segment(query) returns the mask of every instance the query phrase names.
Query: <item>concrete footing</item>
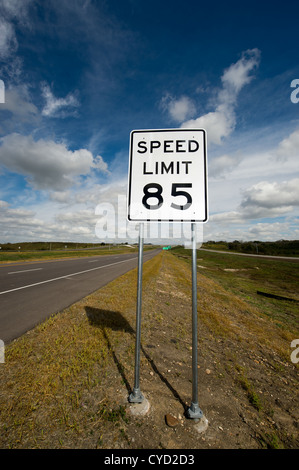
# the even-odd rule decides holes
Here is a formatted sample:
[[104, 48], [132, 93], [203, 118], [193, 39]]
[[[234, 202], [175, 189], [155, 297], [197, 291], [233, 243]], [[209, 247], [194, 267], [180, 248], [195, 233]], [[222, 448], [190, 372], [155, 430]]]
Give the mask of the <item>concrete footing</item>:
[[194, 420], [197, 422], [194, 425], [194, 429], [199, 433], [201, 433], [207, 430], [208, 426], [208, 421], [206, 417], [204, 415], [202, 418]]
[[146, 415], [149, 411], [150, 407], [150, 403], [149, 402], [145, 397], [142, 402], [143, 403], [130, 403], [128, 407], [129, 412], [134, 416], [142, 416]]

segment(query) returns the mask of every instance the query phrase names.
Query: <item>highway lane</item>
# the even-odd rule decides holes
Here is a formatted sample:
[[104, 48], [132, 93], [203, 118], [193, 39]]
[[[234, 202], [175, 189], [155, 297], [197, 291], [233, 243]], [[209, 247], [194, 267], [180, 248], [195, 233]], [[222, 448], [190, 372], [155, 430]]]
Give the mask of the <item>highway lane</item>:
[[[138, 253], [117, 255], [75, 258], [62, 260], [40, 261], [0, 265], [0, 338], [6, 345], [10, 342], [43, 321], [51, 315], [60, 311], [105, 285], [126, 272], [137, 267]], [[150, 259], [158, 253], [160, 249], [144, 252], [144, 262]]]

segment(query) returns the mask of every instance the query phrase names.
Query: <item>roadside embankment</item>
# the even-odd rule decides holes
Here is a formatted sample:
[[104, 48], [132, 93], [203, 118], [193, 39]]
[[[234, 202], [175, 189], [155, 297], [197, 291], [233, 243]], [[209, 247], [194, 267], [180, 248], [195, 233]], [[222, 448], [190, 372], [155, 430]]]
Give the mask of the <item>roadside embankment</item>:
[[[140, 387], [150, 404], [149, 412], [144, 416], [132, 416], [128, 411], [127, 397], [134, 383], [134, 366], [137, 269], [131, 271], [51, 318], [12, 343], [5, 349], [5, 363], [0, 365], [0, 448], [190, 449], [218, 448], [298, 448], [298, 387], [297, 366], [290, 361], [290, 343], [295, 333], [286, 325], [283, 329], [256, 307], [203, 273], [198, 273], [199, 351], [199, 404], [209, 423], [204, 433], [197, 432], [192, 421], [183, 415], [190, 404], [192, 391], [191, 308], [191, 275], [190, 264], [165, 251], [144, 264], [142, 319]], [[171, 427], [165, 418], [168, 414], [175, 418]]]

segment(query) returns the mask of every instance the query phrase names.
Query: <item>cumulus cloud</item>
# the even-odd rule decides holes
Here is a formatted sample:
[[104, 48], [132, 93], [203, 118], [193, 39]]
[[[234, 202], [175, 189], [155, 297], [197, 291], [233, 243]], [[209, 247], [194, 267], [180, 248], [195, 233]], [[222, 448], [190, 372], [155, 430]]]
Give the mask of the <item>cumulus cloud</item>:
[[286, 215], [292, 212], [294, 207], [299, 206], [299, 178], [295, 178], [281, 183], [264, 181], [253, 185], [249, 188], [243, 191], [243, 198], [240, 204], [235, 211], [226, 212], [215, 214], [210, 217], [210, 221], [221, 223], [242, 223], [251, 220], [266, 218], [273, 218]]
[[0, 8], [2, 12], [6, 16], [12, 19], [16, 19], [22, 23], [27, 23], [28, 19], [28, 15], [27, 14], [29, 5], [34, 1], [32, 0], [1, 0], [0, 4]]
[[208, 135], [208, 142], [220, 145], [225, 137], [229, 136], [235, 128], [236, 122], [235, 108], [237, 101], [238, 95], [242, 88], [251, 81], [253, 77], [252, 73], [258, 66], [260, 58], [260, 51], [256, 48], [243, 52], [242, 57], [235, 63], [225, 70], [221, 78], [222, 86], [217, 96], [217, 104], [215, 110], [197, 118], [186, 121], [180, 126], [183, 128], [206, 128]]
[[[252, 226], [248, 230], [248, 235], [242, 238], [249, 238], [257, 240], [275, 240], [279, 239], [288, 238], [290, 233], [291, 233], [293, 228], [289, 222], [275, 222], [271, 223], [258, 223]], [[298, 238], [294, 233], [294, 239]]]
[[161, 101], [161, 108], [169, 113], [172, 120], [177, 122], [181, 122], [193, 116], [196, 110], [194, 105], [190, 98], [186, 96], [181, 96], [180, 98], [176, 99], [169, 94], [166, 94]]
[[14, 239], [17, 233], [22, 233], [22, 236], [29, 237], [33, 235], [38, 230], [44, 227], [44, 222], [35, 218], [35, 214], [34, 211], [21, 208], [11, 208], [9, 204], [5, 201], [0, 201], [1, 230], [1, 241], [10, 241]]
[[14, 26], [13, 19], [23, 25], [28, 25], [28, 16], [27, 14], [29, 5], [33, 0], [0, 0], [0, 59], [5, 60], [9, 58], [14, 54], [15, 54], [18, 48], [18, 43]]
[[221, 78], [223, 85], [223, 90], [220, 91], [220, 95], [226, 102], [228, 97], [233, 101], [236, 101], [237, 95], [243, 87], [251, 81], [253, 77], [250, 73], [258, 67], [260, 56], [260, 52], [257, 48], [249, 50], [242, 53], [242, 57], [235, 63], [233, 64], [225, 70]]
[[72, 199], [72, 195], [71, 195], [70, 191], [51, 191], [49, 195], [50, 200], [53, 201], [64, 204], [69, 204]]
[[206, 234], [206, 240], [225, 240], [229, 241], [236, 240], [253, 240], [251, 241], [259, 240], [270, 241], [282, 239], [298, 239], [299, 232], [296, 220], [289, 220], [285, 222], [260, 222], [249, 225], [245, 223], [234, 224], [233, 230], [232, 227], [231, 222], [219, 224], [215, 224], [209, 227], [210, 232]]
[[82, 230], [84, 229], [86, 233], [89, 232], [90, 234], [92, 229], [94, 232], [94, 228], [97, 220], [94, 210], [90, 209], [80, 209], [82, 210], [64, 212], [64, 213], [56, 215], [55, 220], [60, 223], [65, 224], [72, 226], [80, 226]]
[[12, 87], [6, 89], [5, 94], [5, 102], [1, 106], [1, 110], [8, 110], [17, 117], [23, 122], [32, 121], [38, 114], [38, 110], [36, 106], [31, 101], [27, 85], [21, 85]]
[[219, 109], [214, 112], [211, 112], [196, 119], [185, 122], [181, 127], [184, 128], [202, 128], [206, 130], [208, 134], [208, 143], [214, 143], [220, 145], [223, 138], [228, 136], [232, 131], [235, 125], [235, 118], [234, 113], [227, 113], [224, 108], [221, 110]]
[[[48, 241], [53, 239], [65, 241], [70, 240], [84, 240], [97, 242], [94, 233], [96, 218], [93, 211], [79, 210], [78, 212], [61, 214], [53, 217], [52, 220], [45, 220], [37, 215], [35, 211], [22, 208], [13, 208], [5, 201], [0, 201], [0, 212], [2, 228], [1, 229], [1, 242], [9, 241], [9, 242], [30, 240], [34, 241], [39, 240], [46, 240]], [[45, 204], [44, 211], [54, 210], [49, 204]], [[22, 235], [21, 240], [18, 234]]]
[[25, 84], [18, 85], [12, 85], [5, 88], [5, 102], [0, 105], [0, 135], [4, 135], [9, 134], [14, 131], [22, 132], [30, 126], [39, 124], [40, 120], [40, 114], [38, 109], [33, 102], [29, 87]]
[[[0, 201], [1, 235], [1, 242], [8, 241], [19, 241], [18, 234], [22, 233], [22, 240], [54, 240], [90, 242], [99, 243], [103, 241], [107, 242], [106, 232], [100, 233], [95, 231], [97, 223], [107, 224], [114, 228], [110, 242], [125, 241], [127, 236], [126, 229], [127, 225], [126, 214], [126, 201], [127, 179], [101, 185], [85, 180], [82, 186], [62, 192], [51, 192], [49, 200], [44, 200], [40, 202], [32, 201], [28, 210], [28, 200], [23, 199], [21, 203], [27, 206], [19, 204], [18, 208], [14, 208], [4, 200]], [[138, 231], [130, 230], [131, 238], [137, 241]], [[104, 217], [104, 223], [101, 222]]]
[[9, 170], [25, 176], [28, 182], [34, 189], [47, 190], [62, 191], [70, 187], [75, 183], [75, 179], [81, 175], [88, 175], [93, 168], [103, 172], [108, 172], [107, 165], [100, 155], [94, 158], [91, 152], [85, 149], [81, 149], [73, 151], [67, 149], [66, 145], [61, 143], [56, 143], [51, 140], [45, 140], [41, 139], [36, 141], [30, 136], [23, 136], [19, 134], [13, 133], [1, 139], [0, 154], [0, 163]]
[[244, 198], [240, 206], [244, 208], [253, 207], [257, 207], [267, 209], [278, 209], [289, 208], [295, 206], [299, 206], [299, 177], [291, 180], [279, 183], [275, 182], [270, 183], [266, 181], [257, 183], [250, 188], [244, 191]]
[[209, 176], [212, 177], [221, 177], [230, 172], [236, 169], [241, 160], [241, 154], [237, 153], [238, 154], [232, 155], [226, 154], [219, 157], [214, 158], [209, 164]]
[[24, 83], [24, 77], [22, 74], [23, 60], [18, 55], [19, 42], [18, 39], [17, 29], [32, 29], [29, 13], [30, 6], [35, 0], [0, 0], [0, 51], [1, 71], [2, 79], [5, 79], [9, 83]]
[[286, 161], [290, 158], [295, 157], [299, 157], [299, 129], [297, 129], [291, 134], [286, 138], [281, 141], [275, 153], [277, 159], [281, 161]]
[[4, 60], [11, 56], [17, 49], [18, 45], [13, 26], [7, 21], [3, 18], [0, 17], [0, 59]]
[[66, 97], [62, 98], [56, 98], [53, 94], [48, 84], [46, 83], [41, 83], [42, 94], [46, 102], [46, 103], [42, 111], [42, 115], [49, 117], [66, 117], [74, 114], [74, 108], [77, 108], [79, 106], [79, 102], [75, 94], [69, 93]]

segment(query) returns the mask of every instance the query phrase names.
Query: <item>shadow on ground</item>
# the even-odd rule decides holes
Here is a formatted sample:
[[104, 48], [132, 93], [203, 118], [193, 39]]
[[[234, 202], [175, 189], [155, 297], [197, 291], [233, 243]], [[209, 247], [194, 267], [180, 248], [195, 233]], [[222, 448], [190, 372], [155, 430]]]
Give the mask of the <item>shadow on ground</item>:
[[[90, 324], [95, 327], [101, 328], [108, 347], [111, 353], [116, 366], [123, 380], [129, 394], [134, 390], [130, 385], [128, 380], [124, 372], [124, 367], [118, 358], [107, 334], [107, 330], [120, 331], [126, 332], [135, 337], [135, 331], [127, 320], [123, 316], [120, 312], [107, 310], [86, 306], [85, 308], [86, 314]], [[141, 343], [141, 350], [145, 357], [147, 359], [153, 370], [158, 376], [162, 382], [166, 385], [173, 395], [181, 404], [186, 413], [187, 407], [183, 400], [164, 375], [159, 370], [154, 360]]]

